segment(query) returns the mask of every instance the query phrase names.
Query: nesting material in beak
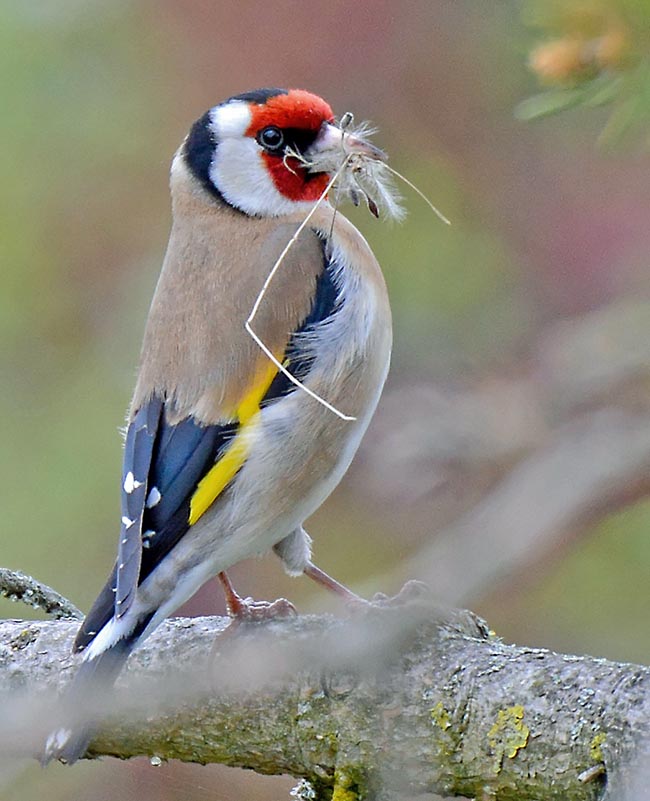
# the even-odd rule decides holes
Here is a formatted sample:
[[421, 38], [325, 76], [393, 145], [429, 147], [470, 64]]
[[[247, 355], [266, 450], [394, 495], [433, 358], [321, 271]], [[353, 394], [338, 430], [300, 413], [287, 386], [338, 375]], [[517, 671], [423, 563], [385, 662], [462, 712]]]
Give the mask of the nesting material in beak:
[[344, 123], [340, 127], [328, 122], [323, 123], [315, 141], [303, 154], [291, 153], [286, 154], [298, 159], [310, 173], [327, 173], [331, 175], [339, 173], [334, 186], [335, 205], [347, 198], [358, 207], [362, 198], [366, 200], [369, 209], [374, 215], [399, 220], [405, 215], [400, 196], [393, 182], [391, 170], [387, 165], [388, 155], [368, 140], [375, 131], [364, 123], [353, 128], [351, 115], [346, 115]]
[[387, 154], [368, 141], [368, 137], [374, 132], [367, 126], [361, 126], [354, 132], [327, 122], [322, 125], [319, 133], [315, 141], [305, 154], [309, 159], [310, 155], [325, 157], [327, 154], [340, 156], [341, 152], [354, 156], [385, 162], [389, 159]]

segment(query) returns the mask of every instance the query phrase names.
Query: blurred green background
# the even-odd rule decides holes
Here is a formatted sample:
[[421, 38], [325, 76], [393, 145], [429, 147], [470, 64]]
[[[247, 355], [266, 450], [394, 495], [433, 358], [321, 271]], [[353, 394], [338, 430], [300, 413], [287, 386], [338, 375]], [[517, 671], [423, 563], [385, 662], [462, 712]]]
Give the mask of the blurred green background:
[[[613, 31], [635, 46], [634, 14], [649, 14], [646, 2], [480, 3], [458, 0], [283, 2], [67, 0], [8, 1], [0, 4], [0, 90], [2, 94], [0, 334], [2, 338], [0, 485], [4, 491], [1, 564], [36, 576], [87, 610], [111, 565], [117, 540], [122, 423], [132, 389], [144, 320], [166, 244], [169, 225], [168, 164], [191, 122], [230, 94], [261, 86], [299, 86], [323, 95], [339, 115], [348, 110], [378, 125], [376, 141], [454, 223], [444, 227], [417, 196], [403, 187], [409, 216], [402, 226], [384, 224], [356, 209], [349, 213], [374, 248], [387, 276], [395, 320], [395, 354], [384, 400], [348, 478], [310, 523], [318, 563], [361, 592], [396, 591], [422, 551], [508, 479], [516, 482], [521, 466], [572, 435], [574, 425], [607, 408], [641, 421], [649, 410], [650, 278], [650, 167], [646, 133], [599, 149], [597, 142], [613, 111], [577, 99], [573, 110], [532, 124], [515, 119], [517, 104], [547, 88], [533, 111], [560, 93], [614, 80], [642, 62], [630, 56], [606, 65], [559, 63], [543, 42], [570, 38], [593, 42]], [[647, 621], [650, 616], [649, 458], [601, 489], [514, 567], [503, 544], [481, 586], [446, 599], [470, 604], [507, 641], [648, 663]], [[20, 766], [0, 787], [2, 798], [97, 799], [267, 799], [288, 797], [291, 779], [259, 779], [235, 770], [106, 762], [67, 769]], [[262, 598], [287, 595], [303, 609], [339, 609], [306, 581], [286, 579], [272, 557], [233, 570], [239, 591]], [[189, 615], [223, 610], [218, 588], [209, 584], [184, 610]], [[27, 617], [30, 611], [0, 599], [1, 615]], [[522, 531], [536, 509], [521, 509]], [[555, 503], [540, 485], [542, 503]]]

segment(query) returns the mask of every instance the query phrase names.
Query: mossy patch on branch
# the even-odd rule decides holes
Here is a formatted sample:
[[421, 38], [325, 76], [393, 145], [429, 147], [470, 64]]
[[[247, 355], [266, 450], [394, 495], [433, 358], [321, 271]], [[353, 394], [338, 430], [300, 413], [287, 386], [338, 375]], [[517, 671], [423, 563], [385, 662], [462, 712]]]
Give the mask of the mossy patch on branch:
[[530, 730], [524, 722], [524, 709], [522, 705], [516, 705], [511, 707], [498, 711], [497, 718], [487, 734], [490, 749], [495, 758], [493, 769], [496, 774], [500, 772], [504, 757], [511, 759], [515, 757], [519, 750], [526, 747], [530, 734]]

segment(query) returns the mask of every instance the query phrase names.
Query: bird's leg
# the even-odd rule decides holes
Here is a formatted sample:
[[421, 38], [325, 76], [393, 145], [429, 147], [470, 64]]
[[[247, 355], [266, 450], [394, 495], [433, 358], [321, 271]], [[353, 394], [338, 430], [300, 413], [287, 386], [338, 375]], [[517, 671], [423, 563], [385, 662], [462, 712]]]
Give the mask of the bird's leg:
[[352, 606], [361, 605], [366, 605], [368, 602], [340, 583], [323, 571], [310, 561], [308, 562], [303, 571], [304, 575], [309, 577], [329, 591], [339, 596], [348, 604]]
[[296, 609], [287, 599], [281, 598], [272, 602], [262, 601], [255, 601], [251, 598], [242, 598], [235, 590], [229, 578], [225, 572], [219, 572], [218, 577], [224, 592], [228, 613], [233, 623], [238, 624], [244, 622], [259, 622], [272, 619], [296, 615]]
[[367, 604], [362, 598], [337, 581], [315, 565], [311, 560], [311, 538], [301, 525], [274, 546], [273, 550], [281, 559], [288, 574], [294, 576], [305, 575], [312, 579], [321, 586], [340, 597], [348, 604], [355, 606]]
[[354, 610], [363, 610], [372, 607], [391, 607], [404, 605], [431, 595], [431, 591], [425, 583], [414, 580], [408, 581], [397, 595], [390, 597], [383, 593], [376, 593], [371, 600], [367, 600], [356, 594], [316, 566], [312, 562], [308, 562], [303, 573], [328, 590], [336, 594], [344, 600], [346, 604]]

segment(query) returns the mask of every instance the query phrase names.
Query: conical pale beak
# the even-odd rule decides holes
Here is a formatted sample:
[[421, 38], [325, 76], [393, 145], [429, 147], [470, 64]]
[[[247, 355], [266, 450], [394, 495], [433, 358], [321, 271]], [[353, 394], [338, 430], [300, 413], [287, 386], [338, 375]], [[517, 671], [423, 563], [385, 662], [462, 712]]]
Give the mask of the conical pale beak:
[[367, 141], [351, 134], [333, 124], [325, 122], [323, 123], [315, 141], [304, 153], [307, 160], [313, 160], [315, 170], [323, 170], [323, 163], [331, 158], [333, 167], [338, 166], [346, 155], [358, 155], [370, 159], [384, 162], [388, 160], [387, 154]]

